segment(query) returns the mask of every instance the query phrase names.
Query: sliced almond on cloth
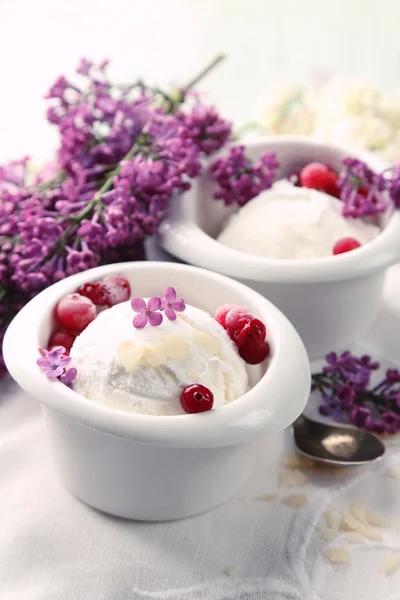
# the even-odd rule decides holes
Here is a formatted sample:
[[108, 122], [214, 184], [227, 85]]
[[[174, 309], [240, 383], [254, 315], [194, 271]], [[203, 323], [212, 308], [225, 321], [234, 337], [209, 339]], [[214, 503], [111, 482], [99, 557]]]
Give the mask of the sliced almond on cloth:
[[390, 478], [394, 479], [398, 479], [399, 475], [398, 476], [398, 471], [393, 467], [389, 467], [386, 472], [386, 475]]
[[346, 538], [349, 542], [354, 543], [365, 543], [365, 539], [366, 539], [362, 534], [356, 531], [352, 531], [347, 534]]
[[256, 498], [256, 501], [263, 501], [268, 502], [276, 500], [279, 497], [278, 494], [274, 493], [265, 493]]
[[341, 521], [341, 516], [339, 512], [333, 509], [330, 509], [325, 512], [325, 517], [328, 524], [331, 529], [338, 529]]
[[332, 547], [327, 550], [326, 555], [328, 559], [331, 563], [338, 564], [343, 564], [350, 563], [351, 559], [351, 555], [349, 551], [346, 547]]
[[307, 457], [297, 453], [288, 455], [285, 459], [284, 466], [288, 469], [312, 469], [315, 465], [315, 461]]
[[382, 570], [386, 575], [391, 575], [396, 571], [397, 571], [400, 566], [400, 553], [395, 553], [387, 556], [383, 559], [381, 564]]
[[363, 505], [359, 503], [355, 503], [350, 506], [350, 511], [352, 515], [362, 523], [368, 526], [369, 525], [368, 520], [366, 514], [366, 509]]
[[338, 537], [338, 532], [337, 530], [329, 529], [323, 533], [321, 537], [323, 540], [327, 541], [331, 541], [337, 537]]
[[378, 541], [382, 540], [382, 533], [376, 529], [363, 523], [356, 519], [350, 511], [347, 511], [343, 516], [340, 526], [340, 529], [344, 531], [355, 531], [360, 533], [369, 539], [374, 541]]
[[285, 469], [280, 473], [279, 480], [279, 487], [283, 488], [296, 487], [300, 487], [305, 485], [308, 483], [308, 479], [304, 473], [298, 470], [289, 470]]
[[292, 508], [301, 508], [308, 505], [308, 499], [306, 495], [302, 494], [292, 494], [283, 499], [282, 502], [286, 505]]

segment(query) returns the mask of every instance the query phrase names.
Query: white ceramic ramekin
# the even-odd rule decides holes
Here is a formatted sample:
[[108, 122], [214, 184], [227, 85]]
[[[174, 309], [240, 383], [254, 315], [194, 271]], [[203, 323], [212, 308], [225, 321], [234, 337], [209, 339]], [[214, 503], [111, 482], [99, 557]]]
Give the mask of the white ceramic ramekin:
[[[160, 242], [164, 249], [186, 262], [228, 275], [245, 283], [269, 299], [291, 320], [304, 342], [310, 357], [317, 358], [354, 340], [371, 325], [376, 315], [381, 296], [385, 269], [400, 260], [400, 210], [394, 213], [382, 223], [385, 227], [381, 234], [370, 243], [354, 251], [339, 256], [309, 260], [282, 260], [257, 257], [224, 246], [215, 240], [227, 218], [236, 209], [225, 207], [222, 202], [213, 200], [213, 184], [206, 176], [197, 181], [188, 193], [175, 198], [170, 215], [161, 228]], [[304, 137], [292, 136], [274, 136], [246, 144], [249, 156], [256, 158], [265, 151], [276, 151], [281, 168], [278, 178], [296, 168], [312, 161], [319, 161], [338, 168], [343, 157], [351, 155], [362, 159], [378, 172], [386, 167], [378, 158], [365, 153], [352, 151], [319, 143]]]
[[[53, 453], [62, 480], [70, 492], [91, 506], [113, 515], [140, 520], [165, 520], [183, 518], [206, 510], [222, 502], [237, 491], [249, 475], [256, 458], [256, 441], [262, 436], [289, 426], [304, 408], [310, 390], [310, 375], [307, 354], [297, 333], [289, 322], [273, 305], [251, 289], [229, 278], [204, 270], [188, 266], [153, 262], [111, 265], [94, 269], [71, 277], [52, 286], [33, 299], [15, 318], [6, 332], [3, 348], [5, 360], [10, 373], [23, 389], [41, 403], [52, 442]], [[83, 283], [96, 280], [111, 273], [119, 273], [129, 279], [133, 295], [145, 297], [159, 295], [166, 286], [173, 285], [186, 302], [214, 313], [221, 304], [231, 303], [246, 307], [266, 324], [272, 351], [272, 358], [267, 370], [261, 366], [251, 368], [251, 376], [255, 384], [243, 397], [227, 405], [203, 414], [172, 416], [151, 416], [126, 413], [99, 405], [85, 399], [57, 381], [50, 381], [36, 365], [39, 345], [46, 345], [50, 331], [54, 306], [61, 297], [76, 290]]]

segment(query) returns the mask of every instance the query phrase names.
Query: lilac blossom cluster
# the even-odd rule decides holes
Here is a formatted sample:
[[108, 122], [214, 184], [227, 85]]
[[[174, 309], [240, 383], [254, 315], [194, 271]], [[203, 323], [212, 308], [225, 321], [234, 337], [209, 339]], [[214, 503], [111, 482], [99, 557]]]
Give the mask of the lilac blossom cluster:
[[247, 202], [255, 197], [263, 191], [271, 187], [275, 179], [277, 170], [279, 166], [276, 156], [274, 152], [267, 152], [261, 155], [259, 160], [253, 161], [245, 155], [245, 147], [243, 145], [231, 147], [227, 156], [218, 158], [212, 163], [210, 168], [218, 187], [214, 195], [215, 199], [222, 199], [227, 206], [237, 203], [240, 206], [244, 206]]
[[[58, 128], [60, 139], [56, 162], [47, 166], [35, 176], [30, 173], [27, 158], [0, 168], [0, 343], [8, 322], [20, 307], [34, 295], [47, 286], [70, 275], [104, 263], [143, 258], [143, 242], [145, 237], [156, 233], [173, 195], [190, 188], [192, 179], [201, 173], [202, 157], [220, 149], [229, 139], [232, 125], [221, 118], [213, 108], [196, 102], [186, 102], [187, 93], [174, 98], [141, 82], [130, 85], [113, 85], [106, 74], [107, 62], [96, 66], [84, 58], [76, 69], [84, 85], [79, 86], [63, 77], [58, 78], [47, 95], [50, 105], [47, 112], [47, 119]], [[0, 353], [0, 376], [6, 374]]]
[[350, 218], [373, 217], [384, 212], [392, 205], [397, 208], [400, 208], [400, 169], [398, 166], [385, 170], [381, 173], [377, 174], [366, 163], [354, 158], [345, 158], [342, 162], [342, 167], [339, 172], [338, 185], [340, 192], [340, 198], [343, 203], [343, 215]]
[[312, 375], [313, 389], [321, 394], [323, 402], [319, 408], [321, 414], [325, 416], [332, 416], [340, 421], [349, 422], [357, 426], [378, 434], [386, 433], [391, 434], [397, 433], [400, 429], [400, 372], [396, 369], [388, 369], [383, 379], [375, 385], [371, 384], [372, 373], [380, 369], [380, 363], [374, 360], [368, 355], [358, 357], [347, 351], [339, 355], [333, 352], [326, 356], [326, 364], [322, 372]]

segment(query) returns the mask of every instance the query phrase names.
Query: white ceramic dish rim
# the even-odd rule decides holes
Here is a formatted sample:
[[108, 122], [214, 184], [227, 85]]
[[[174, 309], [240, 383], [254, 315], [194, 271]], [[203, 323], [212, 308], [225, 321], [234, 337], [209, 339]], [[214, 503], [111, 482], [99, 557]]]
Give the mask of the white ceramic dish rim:
[[[191, 266], [157, 262], [136, 262], [103, 266], [72, 276], [49, 287], [29, 302], [16, 316], [6, 332], [3, 347], [5, 361], [14, 379], [29, 393], [34, 390], [33, 395], [45, 405], [75, 421], [108, 434], [141, 442], [177, 447], [219, 447], [251, 442], [260, 432], [276, 431], [290, 424], [304, 408], [310, 387], [310, 378], [308, 358], [299, 336], [290, 323], [275, 306], [254, 291], [235, 281], [218, 274]], [[121, 274], [142, 269], [157, 272], [196, 272], [208, 278], [211, 285], [214, 280], [224, 281], [230, 287], [236, 288], [248, 300], [257, 304], [259, 315], [266, 323], [273, 352], [273, 356], [267, 371], [260, 381], [242, 397], [223, 407], [198, 415], [154, 416], [126, 413], [89, 401], [57, 381], [50, 381], [37, 366], [41, 317], [54, 307], [60, 297], [77, 289], [80, 285], [116, 272]], [[287, 412], [288, 416], [284, 423], [277, 423], [276, 413]], [[279, 405], [282, 397], [288, 400], [286, 406]], [[299, 385], [304, 391], [303, 397], [298, 394]], [[14, 340], [23, 340], [23, 344], [15, 344]], [[287, 368], [292, 369], [290, 378]]]
[[[400, 259], [400, 210], [394, 211], [386, 227], [374, 240], [351, 252], [333, 257], [302, 260], [287, 260], [259, 257], [226, 247], [207, 234], [196, 224], [188, 213], [188, 196], [194, 192], [189, 191], [175, 198], [173, 210], [160, 229], [160, 243], [167, 251], [192, 264], [205, 268], [210, 268], [223, 274], [248, 280], [279, 282], [308, 282], [344, 280], [368, 275], [397, 263]], [[364, 161], [379, 172], [388, 167], [382, 160], [370, 153], [322, 143], [303, 136], [280, 135], [282, 136], [268, 136], [249, 141], [243, 141], [244, 145], [250, 149], [261, 149], [266, 152], [265, 146], [272, 145], [279, 153], [279, 147], [283, 148], [289, 145], [304, 145], [317, 152], [321, 148], [343, 156], [353, 156]]]

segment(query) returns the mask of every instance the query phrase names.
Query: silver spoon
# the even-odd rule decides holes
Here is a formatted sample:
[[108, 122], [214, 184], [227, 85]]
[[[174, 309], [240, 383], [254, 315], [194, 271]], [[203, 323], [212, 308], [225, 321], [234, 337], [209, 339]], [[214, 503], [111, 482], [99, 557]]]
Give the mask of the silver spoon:
[[332, 425], [313, 421], [302, 415], [293, 423], [294, 440], [299, 452], [319, 462], [342, 466], [351, 466], [360, 465], [380, 459], [385, 451], [384, 445], [379, 438], [367, 431], [346, 425]]

